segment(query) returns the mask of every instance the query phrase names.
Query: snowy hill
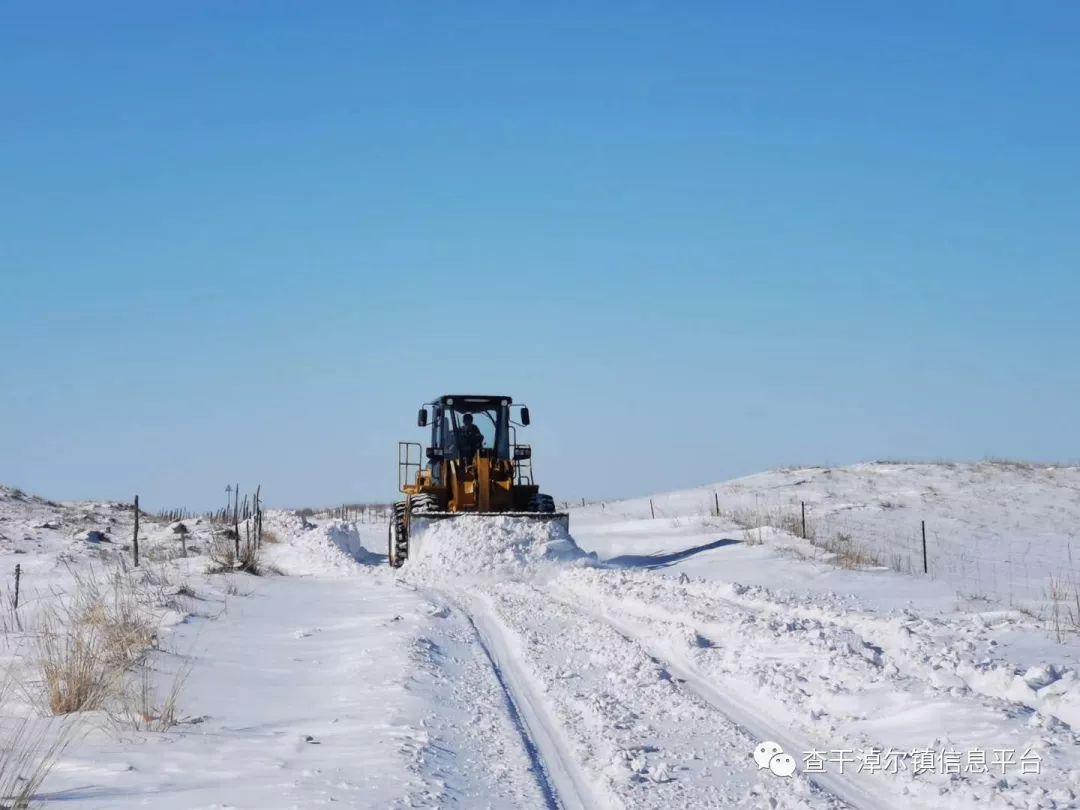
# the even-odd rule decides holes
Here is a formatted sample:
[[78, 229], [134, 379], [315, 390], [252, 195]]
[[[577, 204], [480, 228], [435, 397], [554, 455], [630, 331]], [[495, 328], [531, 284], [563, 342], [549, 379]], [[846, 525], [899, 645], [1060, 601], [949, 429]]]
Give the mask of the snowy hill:
[[[149, 562], [136, 571], [127, 564], [133, 512], [121, 505], [60, 504], [0, 490], [0, 573], [7, 578], [18, 561], [32, 586], [18, 616], [5, 608], [4, 663], [15, 679], [4, 693], [4, 715], [44, 724], [38, 617], [67, 600], [81, 609], [61, 613], [69, 633], [116, 623], [110, 604], [127, 604], [154, 633], [127, 667], [151, 683], [150, 722], [132, 716], [122, 699], [77, 715], [86, 735], [68, 742], [37, 793], [47, 806], [84, 807], [476, 807], [1075, 808], [1080, 791], [1080, 672], [1075, 631], [1040, 589], [1042, 580], [1068, 581], [1077, 504], [1078, 470], [996, 465], [872, 465], [833, 469], [784, 470], [677, 493], [573, 509], [568, 536], [557, 526], [463, 519], [437, 524], [412, 560], [396, 572], [385, 566], [386, 526], [268, 513], [259, 575], [213, 572], [211, 525], [191, 522], [183, 557], [174, 528], [144, 517], [140, 541]], [[930, 574], [924, 576], [911, 528], [927, 521]], [[104, 594], [87, 603], [85, 582], [95, 570]], [[176, 696], [172, 722], [154, 722], [169, 694]], [[801, 537], [801, 503], [806, 503], [808, 540]]]
[[[921, 526], [926, 521], [928, 575], [962, 593], [1021, 603], [1042, 603], [1053, 586], [1080, 584], [1080, 554], [1071, 548], [1080, 536], [1080, 468], [989, 462], [974, 464], [915, 464], [871, 463], [839, 468], [801, 468], [764, 473], [695, 489], [574, 509], [576, 534], [588, 533], [610, 553], [651, 547], [652, 537], [672, 536], [677, 547], [680, 530], [690, 527], [735, 531], [760, 526], [787, 529], [789, 535], [801, 534], [802, 507], [805, 503], [808, 533], [817, 545], [836, 550], [848, 544], [872, 561], [895, 570], [921, 574], [923, 569]], [[649, 536], [642, 546], [631, 538]], [[625, 532], [616, 517], [628, 521]]]

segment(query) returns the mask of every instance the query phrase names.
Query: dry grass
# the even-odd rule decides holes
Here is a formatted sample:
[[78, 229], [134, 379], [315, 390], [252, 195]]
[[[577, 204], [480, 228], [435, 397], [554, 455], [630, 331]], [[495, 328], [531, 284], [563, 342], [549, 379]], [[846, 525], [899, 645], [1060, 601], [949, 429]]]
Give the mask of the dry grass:
[[[45, 721], [28, 717], [6, 717], [0, 718], [0, 808], [18, 810], [38, 807], [41, 803], [35, 798], [41, 785], [72, 738], [74, 725], [65, 721]], [[6, 673], [0, 684], [0, 703], [4, 702], [9, 686], [10, 673]]]
[[889, 566], [892, 570], [905, 574], [912, 575], [916, 573], [914, 566], [913, 567], [911, 556], [906, 554], [893, 554]]
[[804, 533], [801, 510], [790, 511], [780, 508], [763, 510], [759, 509], [740, 508], [726, 513], [732, 522], [746, 530], [751, 530], [765, 528], [771, 528], [812, 541], [816, 533], [815, 526], [808, 516]]
[[241, 544], [240, 553], [237, 569], [243, 572], [258, 576], [264, 573], [261, 563], [261, 557], [260, 552], [254, 541]]
[[65, 627], [55, 618], [38, 638], [39, 664], [46, 706], [51, 714], [64, 715], [76, 712], [102, 709], [118, 683], [118, 673], [107, 652], [100, 626], [77, 624], [73, 627]]
[[87, 574], [72, 573], [76, 581], [75, 595], [68, 608], [68, 625], [77, 628], [97, 628], [101, 637], [101, 653], [106, 656], [110, 664], [121, 667], [137, 663], [145, 652], [155, 641], [157, 622], [152, 610], [155, 592], [138, 586], [155, 582], [145, 577], [141, 583], [137, 582], [120, 567], [109, 573], [109, 581], [104, 588], [93, 570]]
[[137, 663], [154, 642], [156, 624], [132, 578], [119, 568], [109, 574], [104, 584], [93, 570], [84, 573], [72, 571], [75, 584], [73, 594], [47, 617], [38, 640], [39, 662], [47, 707], [56, 715], [104, 708], [105, 702], [114, 694], [126, 668]]
[[213, 533], [208, 553], [212, 564], [208, 571], [210, 573], [228, 573], [236, 570], [237, 560], [237, 548], [234, 534], [231, 530]]
[[177, 711], [178, 699], [189, 672], [186, 667], [177, 673], [165, 695], [160, 697], [154, 687], [151, 671], [146, 667], [142, 667], [136, 679], [128, 684], [122, 695], [121, 706], [119, 716], [122, 721], [139, 731], [165, 732], [180, 722]]
[[1046, 597], [1049, 603], [1049, 609], [1046, 621], [1055, 638], [1059, 643], [1063, 643], [1071, 636], [1080, 635], [1080, 582], [1075, 581], [1069, 582], [1063, 578], [1051, 577], [1046, 588]]
[[[15, 606], [14, 591], [6, 588], [0, 588], [0, 632], [6, 635], [13, 633], [21, 633], [25, 632], [24, 610], [22, 614]], [[21, 597], [25, 605], [26, 595], [22, 593]]]
[[70, 571], [75, 585], [70, 594], [58, 595], [57, 601], [44, 616], [40, 632], [36, 634], [38, 664], [43, 701], [48, 711], [55, 715], [109, 709], [118, 704], [131, 703], [126, 683], [132, 670], [143, 667], [147, 651], [157, 647], [156, 631], [163, 609], [177, 609], [176, 598], [183, 589], [174, 585], [165, 567], [132, 569], [121, 564], [102, 576], [92, 569], [86, 572]]
[[[828, 532], [814, 520], [808, 510], [804, 527], [801, 508], [796, 507], [787, 509], [781, 508], [766, 510], [739, 509], [728, 513], [728, 517], [737, 525], [743, 528], [744, 541], [751, 546], [764, 544], [764, 529], [770, 528], [792, 536], [802, 538], [831, 555], [830, 562], [844, 569], [855, 569], [881, 566], [882, 562], [873, 552], [855, 540], [850, 534], [842, 532]], [[896, 569], [903, 570], [898, 566], [903, 562], [898, 559]], [[907, 568], [910, 573], [910, 561]]]
[[225, 591], [226, 595], [231, 596], [250, 596], [253, 591], [241, 590], [239, 578], [231, 576], [226, 580]]
[[748, 545], [753, 546], [764, 545], [764, 539], [762, 527], [755, 528], [743, 529], [743, 542]]
[[812, 540], [813, 544], [833, 555], [832, 562], [842, 568], [850, 570], [871, 567], [879, 567], [883, 564], [873, 553], [853, 540], [850, 534], [838, 532], [831, 536], [823, 538]]
[[264, 544], [280, 544], [280, 539], [276, 533], [263, 528], [261, 542]]
[[50, 723], [37, 722], [28, 718], [21, 718], [4, 722], [0, 735], [0, 804], [5, 810], [26, 810], [40, 806], [40, 802], [35, 798], [42, 784], [71, 739], [72, 727], [67, 724], [58, 727]]
[[207, 573], [219, 573], [242, 572], [258, 576], [264, 573], [260, 551], [253, 540], [245, 540], [237, 542], [235, 532], [219, 532], [214, 535], [209, 552], [212, 563]]

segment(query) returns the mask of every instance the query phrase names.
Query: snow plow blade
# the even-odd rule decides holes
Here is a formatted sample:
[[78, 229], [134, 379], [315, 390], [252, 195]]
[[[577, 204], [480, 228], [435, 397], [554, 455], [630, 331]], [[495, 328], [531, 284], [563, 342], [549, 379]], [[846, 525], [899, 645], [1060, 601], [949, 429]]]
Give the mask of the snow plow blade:
[[465, 517], [482, 518], [509, 518], [529, 521], [561, 523], [564, 530], [569, 531], [569, 513], [551, 512], [547, 513], [520, 511], [509, 511], [507, 512], [436, 512], [414, 513], [410, 516], [410, 534], [414, 539], [432, 522]]
[[439, 520], [466, 517], [501, 517], [520, 518], [543, 521], [560, 520], [568, 524], [569, 514], [556, 512], [509, 511], [487, 512], [465, 511], [463, 512], [425, 512], [412, 514], [412, 520]]
[[470, 512], [436, 512], [414, 513], [410, 516], [408, 534], [408, 556], [413, 556], [422, 551], [428, 528], [433, 524], [460, 518], [510, 520], [530, 524], [538, 523], [555, 524], [565, 533], [569, 532], [569, 513], [516, 511], [496, 512]]

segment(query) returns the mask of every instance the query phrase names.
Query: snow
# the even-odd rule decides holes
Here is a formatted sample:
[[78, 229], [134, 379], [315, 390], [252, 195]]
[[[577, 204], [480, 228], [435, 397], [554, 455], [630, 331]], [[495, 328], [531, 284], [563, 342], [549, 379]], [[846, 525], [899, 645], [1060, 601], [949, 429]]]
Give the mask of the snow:
[[[1052, 579], [1072, 585], [1080, 582], [1080, 554], [1072, 553], [1080, 518], [1080, 467], [986, 462], [975, 464], [914, 464], [870, 463], [838, 468], [799, 468], [763, 473], [695, 489], [591, 506], [573, 511], [574, 536], [588, 548], [585, 536], [609, 535], [599, 546], [612, 553], [656, 551], [655, 538], [667, 534], [681, 540], [681, 527], [696, 525], [742, 533], [741, 523], [799, 521], [805, 503], [808, 527], [824, 540], [845, 536], [875, 554], [884, 566], [915, 573], [922, 571], [921, 525], [926, 522], [929, 575], [947, 584], [951, 591], [1014, 602], [1042, 602]], [[669, 532], [672, 523], [684, 524]]]
[[[1077, 469], [1002, 465], [871, 465], [837, 469], [784, 470], [692, 490], [573, 509], [569, 534], [558, 522], [468, 518], [430, 522], [402, 570], [385, 566], [386, 525], [302, 518], [286, 511], [266, 515], [265, 576], [207, 574], [208, 525], [188, 520], [188, 559], [169, 526], [144, 518], [139, 543], [149, 561], [139, 573], [121, 566], [121, 577], [170, 582], [151, 601], [158, 642], [145, 659], [159, 693], [180, 682], [180, 722], [165, 732], [140, 731], [99, 713], [82, 718], [86, 734], [67, 746], [42, 788], [41, 799], [70, 807], [480, 807], [1061, 808], [1077, 806], [1080, 784], [1080, 674], [1075, 633], [1054, 629], [1047, 612], [1046, 581], [1068, 582], [1079, 502]], [[56, 504], [0, 489], [0, 574], [8, 580], [16, 562], [24, 573], [23, 630], [6, 629], [3, 661], [24, 688], [3, 695], [5, 714], [34, 713], [33, 619], [90, 570], [111, 570], [130, 555], [131, 509], [111, 504]], [[808, 771], [805, 754], [896, 752], [897, 773], [826, 762], [823, 772]], [[929, 750], [964, 757], [982, 750], [987, 769], [914, 772]], [[931, 573], [890, 560], [912, 553], [905, 535], [923, 519], [929, 527]], [[759, 767], [751, 753], [768, 741], [796, 761], [796, 772], [786, 779]], [[885, 563], [845, 568], [831, 539], [841, 532]], [[1041, 773], [993, 767], [995, 750], [1037, 754]], [[819, 545], [795, 536], [790, 517], [803, 501]], [[103, 532], [104, 543], [84, 540], [89, 530]]]
[[537, 576], [541, 570], [551, 570], [555, 565], [583, 563], [588, 557], [577, 545], [562, 522], [518, 517], [485, 517], [464, 516], [457, 518], [426, 521], [418, 516], [413, 518], [414, 525], [410, 537], [410, 556], [409, 573], [443, 578], [467, 575], [503, 579], [508, 577]]

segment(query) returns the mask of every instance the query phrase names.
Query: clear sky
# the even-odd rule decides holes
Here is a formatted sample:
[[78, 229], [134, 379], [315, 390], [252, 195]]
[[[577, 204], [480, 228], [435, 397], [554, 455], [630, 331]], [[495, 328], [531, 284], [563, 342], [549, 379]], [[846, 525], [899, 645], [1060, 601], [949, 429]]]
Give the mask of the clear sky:
[[225, 482], [260, 483], [275, 505], [389, 499], [396, 491], [396, 441], [421, 438], [415, 408], [442, 392], [506, 393], [531, 405], [537, 478], [557, 498], [631, 495], [695, 485], [784, 464], [836, 464], [876, 458], [1080, 459], [1080, 8], [1078, 4], [965, 3], [703, 3], [5, 2], [0, 19], [0, 481], [56, 498], [128, 498], [138, 491], [146, 504], [203, 507], [223, 501]]

